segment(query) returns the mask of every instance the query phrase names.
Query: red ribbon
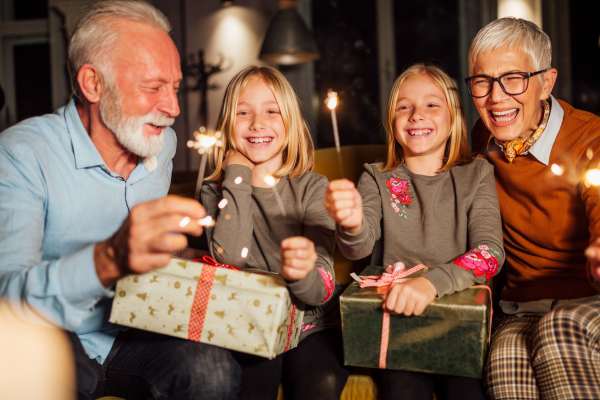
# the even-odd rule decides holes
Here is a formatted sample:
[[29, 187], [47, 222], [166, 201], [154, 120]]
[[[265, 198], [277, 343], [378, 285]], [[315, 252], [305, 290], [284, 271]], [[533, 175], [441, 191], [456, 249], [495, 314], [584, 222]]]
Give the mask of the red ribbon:
[[235, 270], [239, 270], [241, 269], [237, 267], [232, 265], [221, 263], [220, 263], [215, 259], [212, 257], [208, 255], [204, 255], [200, 260], [203, 264], [207, 264], [216, 267], [230, 269]]
[[289, 350], [291, 345], [291, 340], [293, 335], [294, 329], [294, 324], [296, 317], [296, 306], [292, 303], [290, 310], [288, 322], [287, 336], [286, 339], [285, 348], [284, 346], [285, 351]]
[[188, 339], [196, 341], [199, 341], [202, 333], [208, 304], [210, 299], [210, 294], [214, 281], [214, 275], [218, 267], [233, 270], [240, 270], [236, 267], [231, 265], [220, 263], [210, 256], [206, 255], [199, 260], [194, 260], [203, 264], [201, 273], [199, 278], [197, 284], [189, 320], [188, 325]]

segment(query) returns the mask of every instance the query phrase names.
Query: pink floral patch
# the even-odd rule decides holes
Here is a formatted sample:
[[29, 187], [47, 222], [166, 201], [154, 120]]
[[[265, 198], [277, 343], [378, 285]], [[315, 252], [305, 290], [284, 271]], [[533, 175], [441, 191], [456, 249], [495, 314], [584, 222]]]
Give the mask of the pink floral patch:
[[412, 198], [410, 192], [410, 185], [409, 180], [395, 177], [391, 177], [386, 181], [386, 185], [391, 195], [391, 206], [397, 214], [404, 218], [408, 218], [407, 212], [407, 208], [412, 202]]
[[315, 328], [317, 325], [313, 323], [306, 323], [308, 324], [303, 324], [301, 330], [303, 332], [305, 332]]
[[487, 245], [482, 244], [453, 260], [453, 263], [464, 270], [471, 271], [477, 277], [485, 275], [487, 281], [490, 279], [498, 272], [498, 262], [496, 256], [492, 254], [491, 250]]
[[327, 271], [323, 268], [319, 267], [317, 269], [324, 283], [326, 294], [323, 300], [323, 302], [324, 302], [330, 299], [334, 291], [335, 287], [335, 283], [332, 274]]

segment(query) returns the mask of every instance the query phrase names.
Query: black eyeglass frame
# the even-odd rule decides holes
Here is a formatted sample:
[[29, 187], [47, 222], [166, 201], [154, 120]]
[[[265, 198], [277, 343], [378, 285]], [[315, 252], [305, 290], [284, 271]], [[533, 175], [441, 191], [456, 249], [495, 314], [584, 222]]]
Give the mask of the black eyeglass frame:
[[[493, 77], [484, 74], [476, 75], [465, 78], [465, 82], [470, 95], [474, 98], [481, 98], [485, 97], [489, 95], [493, 89], [494, 83], [497, 82], [504, 93], [511, 96], [523, 94], [527, 91], [530, 78], [537, 75], [548, 71], [551, 68], [547, 68], [532, 72], [528, 72], [514, 71], [505, 73], [497, 77]], [[516, 93], [509, 93], [505, 88], [501, 81], [502, 78], [509, 75], [514, 75], [516, 74], [522, 76], [525, 81], [524, 89], [520, 92]], [[488, 91], [485, 95], [477, 96], [473, 95], [471, 87], [471, 81], [476, 78], [487, 78], [491, 83]]]

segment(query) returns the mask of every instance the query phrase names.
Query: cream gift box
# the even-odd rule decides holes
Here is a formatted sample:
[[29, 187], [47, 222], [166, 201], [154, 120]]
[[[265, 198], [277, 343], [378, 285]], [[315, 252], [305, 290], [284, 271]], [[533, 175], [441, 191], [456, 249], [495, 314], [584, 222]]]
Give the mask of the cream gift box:
[[300, 337], [303, 314], [292, 302], [284, 281], [278, 276], [270, 273], [250, 272], [228, 268], [217, 264], [209, 257], [204, 257], [202, 263], [175, 258], [165, 267], [142, 275], [131, 275], [118, 281], [110, 317], [112, 323], [215, 345], [233, 350], [265, 357], [270, 359], [296, 346]]

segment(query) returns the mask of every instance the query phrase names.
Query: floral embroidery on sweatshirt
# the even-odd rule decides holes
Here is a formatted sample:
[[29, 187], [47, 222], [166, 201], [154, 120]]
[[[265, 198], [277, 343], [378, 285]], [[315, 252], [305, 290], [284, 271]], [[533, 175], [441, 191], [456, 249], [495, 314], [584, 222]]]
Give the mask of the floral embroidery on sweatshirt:
[[323, 302], [324, 302], [330, 299], [334, 291], [335, 287], [335, 283], [332, 274], [324, 269], [324, 268], [319, 267], [317, 269], [320, 275], [320, 276], [323, 281], [326, 293], [324, 299], [323, 297]]
[[477, 277], [485, 275], [487, 281], [496, 274], [499, 266], [498, 264], [497, 257], [488, 245], [482, 244], [453, 260], [453, 263], [464, 270], [471, 271]]
[[407, 212], [407, 208], [412, 202], [412, 198], [410, 192], [410, 185], [408, 180], [400, 178], [395, 177], [391, 177], [386, 181], [386, 185], [391, 195], [390, 204], [394, 211], [402, 217], [406, 219], [408, 216]]

